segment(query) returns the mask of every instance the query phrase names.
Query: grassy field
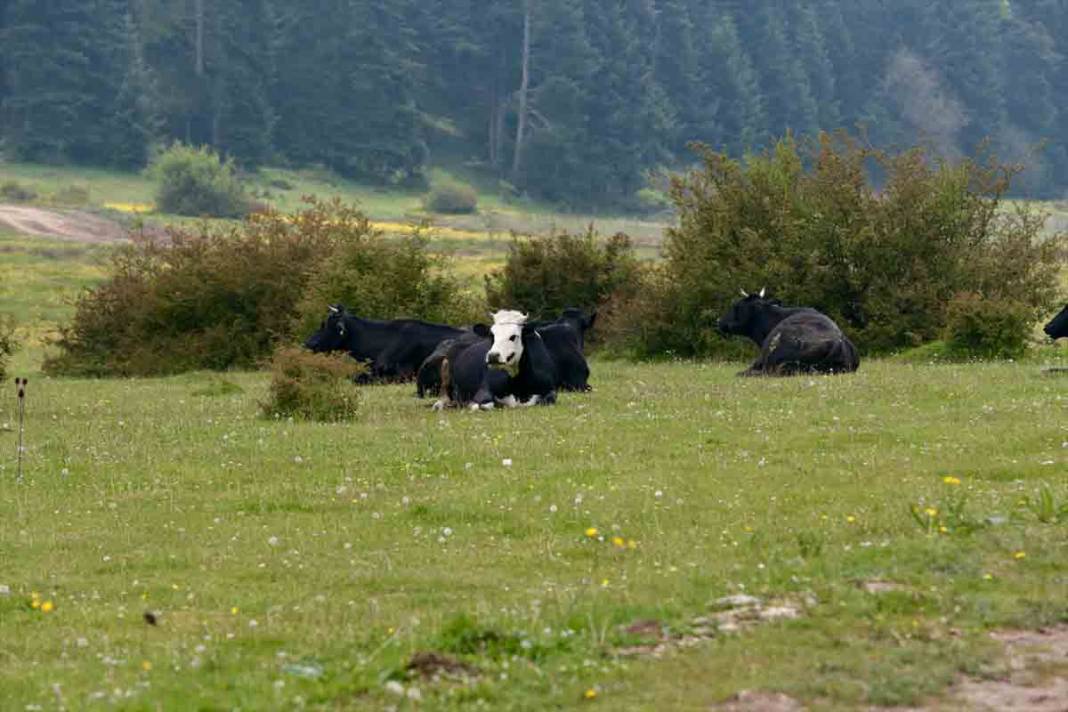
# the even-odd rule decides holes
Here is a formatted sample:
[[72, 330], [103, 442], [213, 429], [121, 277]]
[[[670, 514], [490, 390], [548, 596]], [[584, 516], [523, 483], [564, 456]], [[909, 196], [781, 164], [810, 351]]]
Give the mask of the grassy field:
[[[780, 690], [820, 711], [920, 704], [945, 697], [958, 676], [995, 676], [1007, 665], [988, 631], [1068, 623], [1068, 376], [1043, 373], [1040, 365], [1068, 365], [1068, 348], [1043, 346], [1025, 363], [932, 366], [867, 360], [852, 377], [776, 380], [736, 379], [737, 364], [670, 362], [639, 365], [593, 359], [592, 394], [564, 395], [555, 407], [484, 413], [430, 411], [405, 385], [364, 388], [361, 419], [351, 424], [310, 424], [262, 417], [266, 375], [231, 373], [130, 380], [46, 379], [37, 372], [48, 333], [70, 315], [70, 298], [103, 276], [107, 247], [0, 234], [0, 312], [14, 313], [27, 343], [9, 372], [30, 377], [25, 479], [15, 482], [15, 399], [0, 398], [0, 678], [1, 709], [706, 709], [741, 689]], [[474, 279], [502, 253], [504, 236], [471, 236], [461, 224], [435, 238]], [[743, 593], [759, 597], [779, 618], [730, 630], [716, 600]], [[405, 669], [427, 651], [467, 670], [435, 681]], [[137, 181], [109, 174], [108, 200], [141, 201]], [[398, 214], [383, 208], [379, 220], [405, 220], [406, 200], [392, 195]], [[69, 177], [40, 168], [44, 186], [63, 186]], [[1068, 675], [1065, 666], [1040, 669], [1043, 676]]]
[[[998, 657], [983, 633], [1004, 626], [1032, 628], [1068, 619], [1068, 521], [1044, 521], [1023, 503], [1048, 487], [1056, 505], [1068, 503], [1068, 395], [1064, 380], [1018, 364], [925, 368], [870, 361], [854, 377], [741, 381], [730, 366], [683, 363], [636, 365], [594, 361], [593, 394], [565, 396], [556, 407], [483, 414], [430, 412], [405, 386], [366, 388], [361, 421], [344, 425], [293, 423], [258, 416], [266, 378], [255, 373], [124, 381], [31, 380], [26, 482], [16, 485], [10, 457], [0, 467], [0, 541], [3, 545], [0, 683], [9, 707], [233, 708], [357, 708], [398, 703], [388, 682], [417, 688], [426, 708], [546, 709], [594, 704], [609, 709], [698, 709], [743, 688], [778, 689], [823, 708], [916, 703], [941, 691], [960, 673], [996, 669]], [[659, 660], [619, 655], [642, 638], [625, 627], [650, 619], [674, 634], [690, 633], [712, 600], [739, 591], [793, 605], [801, 617], [711, 639]], [[405, 680], [404, 665], [419, 650], [445, 653], [478, 669], [467, 683]], [[901, 590], [868, 594], [863, 582], [897, 582]], [[910, 514], [910, 505], [937, 511], [923, 527]], [[0, 447], [14, 451], [14, 433], [0, 429]], [[4, 398], [0, 423], [12, 421], [11, 401]]]

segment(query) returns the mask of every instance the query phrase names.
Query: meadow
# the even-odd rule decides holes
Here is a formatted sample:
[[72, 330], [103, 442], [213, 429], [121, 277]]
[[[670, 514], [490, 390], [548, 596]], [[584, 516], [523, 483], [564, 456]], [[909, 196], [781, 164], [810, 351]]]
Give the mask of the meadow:
[[[737, 379], [742, 364], [676, 361], [636, 364], [593, 357], [590, 394], [563, 394], [557, 406], [485, 413], [433, 412], [406, 385], [363, 387], [360, 418], [349, 424], [306, 423], [262, 416], [268, 377], [261, 373], [196, 373], [158, 379], [90, 380], [45, 378], [37, 372], [49, 332], [70, 315], [70, 297], [103, 277], [108, 247], [0, 234], [0, 311], [14, 313], [27, 346], [16, 355], [10, 375], [30, 375], [24, 481], [15, 482], [16, 406], [7, 383], [0, 404], [0, 684], [4, 709], [571, 709], [707, 709], [743, 689], [781, 691], [819, 711], [953, 703], [955, 682], [1004, 676], [1008, 662], [989, 632], [1068, 623], [1068, 375], [1044, 372], [1044, 365], [1068, 366], [1068, 348], [1045, 346], [1021, 363], [932, 365], [899, 359], [867, 360], [855, 375], [825, 378]], [[504, 242], [461, 234], [447, 234], [473, 278], [499, 256]], [[734, 618], [719, 600], [742, 593], [763, 601]], [[134, 178], [107, 199], [135, 203], [144, 199]], [[1068, 674], [1063, 664], [1035, 670], [1038, 681]], [[378, 220], [405, 220], [403, 208], [372, 213]]]

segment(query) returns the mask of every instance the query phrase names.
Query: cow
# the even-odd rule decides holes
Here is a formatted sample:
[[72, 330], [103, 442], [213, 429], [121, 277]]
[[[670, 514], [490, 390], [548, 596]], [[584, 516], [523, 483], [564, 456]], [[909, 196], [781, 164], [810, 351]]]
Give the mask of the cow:
[[832, 319], [814, 309], [805, 307], [783, 307], [779, 301], [765, 297], [766, 290], [762, 289], [758, 294], [748, 294], [743, 290], [743, 298], [734, 303], [718, 324], [720, 333], [747, 336], [761, 348], [758, 358], [748, 369], [738, 374], [744, 376], [771, 375], [793, 375], [801, 373], [842, 373], [855, 371], [859, 365], [859, 357], [854, 346]]
[[1062, 310], [1045, 325], [1044, 331], [1051, 339], [1056, 340], [1060, 338], [1068, 337], [1068, 304]]
[[[554, 362], [558, 389], [572, 391], [587, 391], [592, 390], [588, 383], [589, 368], [583, 353], [585, 332], [591, 327], [596, 317], [595, 312], [587, 316], [579, 309], [569, 307], [564, 310], [559, 318], [552, 321], [526, 322], [539, 332]], [[470, 330], [459, 337], [442, 342], [420, 366], [417, 375], [417, 396], [421, 398], [430, 393], [440, 392], [441, 387], [441, 364], [455, 342], [464, 346], [470, 345], [482, 338]]]
[[443, 397], [433, 407], [441, 408], [452, 404], [487, 410], [498, 404], [510, 407], [554, 404], [556, 397], [556, 367], [537, 326], [527, 322], [527, 315], [513, 310], [500, 310], [494, 314], [494, 322], [491, 327], [481, 324], [475, 325], [473, 332], [479, 338], [472, 343], [464, 343], [465, 339], [455, 339], [442, 360], [442, 375]]
[[385, 321], [365, 319], [350, 314], [342, 304], [328, 306], [329, 312], [319, 329], [306, 340], [305, 347], [314, 352], [347, 351], [354, 359], [370, 363], [370, 372], [362, 378], [362, 382], [408, 380], [414, 376], [420, 365], [442, 340], [461, 336], [465, 331], [450, 326], [409, 319], [401, 319]]

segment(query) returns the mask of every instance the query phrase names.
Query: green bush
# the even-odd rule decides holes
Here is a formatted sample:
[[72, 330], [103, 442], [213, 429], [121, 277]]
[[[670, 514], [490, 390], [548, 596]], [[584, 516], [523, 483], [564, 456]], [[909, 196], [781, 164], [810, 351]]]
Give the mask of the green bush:
[[318, 421], [343, 421], [355, 418], [358, 412], [359, 391], [353, 380], [363, 371], [363, 366], [344, 354], [315, 354], [296, 347], [281, 347], [275, 353], [270, 364], [271, 378], [268, 400], [261, 404], [262, 413], [269, 417], [293, 417]]
[[237, 218], [245, 215], [249, 208], [249, 201], [230, 161], [222, 161], [214, 151], [207, 147], [197, 148], [175, 143], [155, 160], [149, 170], [151, 175], [158, 182], [156, 198], [157, 207], [161, 212], [198, 217]]
[[0, 198], [6, 201], [19, 203], [32, 201], [38, 197], [36, 192], [31, 188], [23, 185], [13, 180], [9, 180], [0, 184]]
[[321, 318], [327, 304], [342, 300], [378, 316], [405, 315], [424, 318], [444, 318], [452, 308], [470, 313], [456, 283], [438, 273], [438, 260], [426, 253], [425, 240], [388, 240], [376, 232], [362, 213], [336, 202], [316, 202], [294, 216], [269, 212], [250, 216], [239, 225], [226, 227], [199, 226], [193, 230], [171, 229], [163, 240], [139, 237], [114, 254], [109, 279], [78, 297], [73, 320], [60, 329], [59, 352], [45, 360], [44, 369], [51, 374], [101, 376], [138, 376], [206, 369], [254, 368], [279, 344], [304, 336]]
[[555, 318], [564, 307], [598, 308], [613, 295], [622, 297], [633, 293], [637, 286], [640, 269], [630, 239], [622, 232], [601, 240], [591, 225], [584, 234], [575, 235], [562, 232], [543, 237], [514, 237], [507, 254], [504, 267], [485, 276], [485, 290], [489, 306], [495, 309], [510, 308], [523, 310], [538, 318]]
[[955, 295], [948, 305], [944, 338], [951, 353], [962, 359], [1015, 359], [1024, 355], [1027, 349], [1027, 342], [1031, 329], [1030, 311], [1026, 305], [1009, 300], [994, 300], [969, 292]]
[[18, 345], [15, 339], [15, 323], [13, 318], [7, 315], [0, 315], [0, 382], [6, 381], [6, 370], [8, 361], [10, 357], [17, 349]]
[[[729, 355], [735, 347], [716, 333], [716, 322], [742, 288], [752, 291], [763, 287], [786, 303], [816, 307], [836, 320], [864, 353], [881, 353], [913, 347], [942, 337], [949, 321], [951, 299], [959, 293], [981, 294], [985, 304], [1007, 305], [1027, 329], [1050, 304], [1056, 289], [1056, 244], [1064, 237], [1042, 238], [1042, 217], [1001, 204], [1016, 169], [991, 160], [966, 160], [952, 165], [934, 160], [918, 149], [892, 154], [865, 148], [841, 133], [800, 146], [789, 136], [767, 152], [741, 161], [700, 147], [701, 166], [672, 180], [671, 193], [680, 221], [665, 234], [663, 266], [653, 285], [616, 311], [619, 347], [639, 354]], [[656, 327], [631, 323], [626, 315], [655, 321]], [[883, 179], [877, 189], [868, 178], [872, 170]]]
[[298, 304], [297, 335], [306, 335], [314, 331], [323, 318], [327, 305], [343, 303], [357, 316], [377, 319], [414, 318], [443, 323], [461, 324], [484, 319], [484, 305], [465, 290], [465, 284], [449, 273], [449, 260], [428, 250], [428, 241], [419, 231], [401, 238], [387, 238], [377, 231], [369, 229], [336, 244], [329, 258], [321, 263]]
[[438, 213], [457, 214], [471, 214], [477, 212], [478, 197], [476, 191], [471, 187], [465, 184], [453, 181], [434, 185], [425, 199], [424, 204], [427, 209]]

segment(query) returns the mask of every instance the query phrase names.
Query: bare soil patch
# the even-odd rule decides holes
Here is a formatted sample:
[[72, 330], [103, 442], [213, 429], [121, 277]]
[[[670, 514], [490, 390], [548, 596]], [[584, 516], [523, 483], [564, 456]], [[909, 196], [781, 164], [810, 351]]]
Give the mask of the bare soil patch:
[[991, 635], [1006, 647], [1008, 673], [1001, 679], [980, 680], [967, 678], [958, 683], [950, 700], [966, 709], [982, 711], [1015, 712], [1068, 712], [1068, 625], [1061, 625], [1036, 631], [1001, 631]]
[[8, 229], [22, 234], [88, 243], [107, 243], [122, 242], [128, 239], [127, 230], [123, 225], [117, 222], [86, 211], [50, 209], [18, 205], [0, 205], [0, 228]]

